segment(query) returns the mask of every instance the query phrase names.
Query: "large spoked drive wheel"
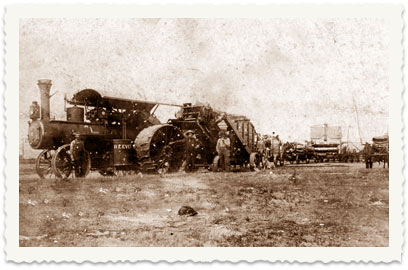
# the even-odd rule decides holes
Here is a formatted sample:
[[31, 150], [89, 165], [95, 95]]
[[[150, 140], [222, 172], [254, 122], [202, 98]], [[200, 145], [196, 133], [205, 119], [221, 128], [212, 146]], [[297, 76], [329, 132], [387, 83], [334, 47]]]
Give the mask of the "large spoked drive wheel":
[[91, 162], [89, 152], [85, 151], [79, 162], [73, 163], [69, 151], [70, 147], [69, 143], [58, 148], [52, 160], [52, 165], [55, 175], [59, 178], [65, 179], [69, 177], [74, 169], [74, 173], [75, 177], [85, 177], [89, 173], [91, 165], [90, 162]]
[[52, 158], [55, 153], [55, 151], [51, 149], [52, 150], [43, 150], [39, 155], [36, 160], [36, 171], [39, 176], [41, 179], [45, 179], [54, 177], [54, 174], [52, 166]]
[[166, 124], [157, 125], [151, 126], [142, 130], [135, 139], [135, 147], [137, 150], [137, 156], [141, 163], [142, 167], [147, 166], [152, 170], [161, 173], [177, 171], [181, 167], [183, 160], [185, 142], [184, 137], [179, 129], [173, 126]]
[[67, 178], [71, 175], [73, 167], [72, 161], [69, 152], [70, 145], [68, 144], [67, 144], [62, 146], [57, 149], [55, 154], [52, 159], [52, 166], [55, 174], [58, 178], [62, 178], [63, 179]]

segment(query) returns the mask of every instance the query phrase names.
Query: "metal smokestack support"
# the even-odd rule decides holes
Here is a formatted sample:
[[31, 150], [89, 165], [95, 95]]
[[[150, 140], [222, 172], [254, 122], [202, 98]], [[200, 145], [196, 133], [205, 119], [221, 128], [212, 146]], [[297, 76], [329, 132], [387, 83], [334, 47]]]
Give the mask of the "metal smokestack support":
[[37, 84], [40, 90], [41, 98], [41, 119], [44, 120], [50, 120], [50, 90], [52, 85], [52, 81], [50, 80], [42, 79], [44, 80], [38, 80], [38, 84]]

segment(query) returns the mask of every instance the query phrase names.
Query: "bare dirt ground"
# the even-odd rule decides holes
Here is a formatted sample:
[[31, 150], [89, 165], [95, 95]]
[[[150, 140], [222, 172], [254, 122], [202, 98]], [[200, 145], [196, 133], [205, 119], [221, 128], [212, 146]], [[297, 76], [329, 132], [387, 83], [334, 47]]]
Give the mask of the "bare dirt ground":
[[[33, 163], [20, 163], [19, 214], [20, 246], [275, 246], [388, 246], [389, 223], [388, 186], [388, 170], [377, 165], [371, 170], [364, 169], [364, 164], [314, 164], [298, 166], [294, 165], [277, 168], [272, 171], [217, 173], [203, 171], [193, 174], [177, 173], [164, 176], [152, 175], [117, 177], [103, 177], [94, 172], [85, 179], [70, 179], [66, 181], [53, 179], [41, 180], [35, 175]], [[184, 205], [191, 206], [199, 213], [195, 216], [178, 216], [178, 209]]]

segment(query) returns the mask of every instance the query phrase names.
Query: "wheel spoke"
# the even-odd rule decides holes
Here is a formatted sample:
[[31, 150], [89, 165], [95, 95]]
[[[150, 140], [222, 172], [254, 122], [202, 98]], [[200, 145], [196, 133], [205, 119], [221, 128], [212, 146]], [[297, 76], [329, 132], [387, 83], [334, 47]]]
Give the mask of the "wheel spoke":
[[44, 178], [46, 176], [52, 176], [53, 172], [51, 167], [50, 167], [46, 169], [45, 169], [43, 174]]
[[44, 150], [44, 151], [40, 153], [41, 154], [37, 157], [36, 164], [36, 169], [37, 173], [40, 177], [41, 178], [45, 178], [45, 176], [52, 176], [53, 174], [52, 166], [51, 161], [52, 156], [53, 158], [53, 150]]

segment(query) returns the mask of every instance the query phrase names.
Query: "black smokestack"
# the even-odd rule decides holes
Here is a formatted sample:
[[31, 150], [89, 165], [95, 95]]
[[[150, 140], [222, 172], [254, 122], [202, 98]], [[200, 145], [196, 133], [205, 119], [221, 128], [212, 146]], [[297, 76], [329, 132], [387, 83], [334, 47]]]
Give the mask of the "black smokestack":
[[49, 120], [50, 118], [50, 91], [52, 84], [52, 82], [53, 81], [44, 79], [45, 80], [38, 80], [38, 86], [40, 90], [41, 98], [41, 119], [45, 120]]

